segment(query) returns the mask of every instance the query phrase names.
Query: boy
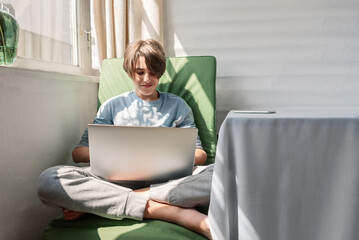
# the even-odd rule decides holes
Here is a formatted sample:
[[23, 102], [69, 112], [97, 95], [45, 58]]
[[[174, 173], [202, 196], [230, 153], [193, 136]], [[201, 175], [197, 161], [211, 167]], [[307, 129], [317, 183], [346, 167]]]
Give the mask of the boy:
[[[113, 219], [131, 218], [141, 220], [145, 218], [158, 219], [175, 223], [200, 233], [211, 239], [208, 222], [208, 217], [194, 209], [194, 207], [209, 204], [211, 182], [213, 169], [213, 165], [211, 165], [197, 175], [189, 176], [161, 184], [153, 184], [146, 182], [135, 182], [124, 185], [108, 182], [92, 173], [89, 167], [58, 166], [45, 170], [40, 177], [38, 193], [40, 199], [46, 204], [63, 208], [64, 217], [68, 220], [74, 220], [86, 213], [90, 213]], [[195, 127], [192, 111], [183, 99], [172, 94], [160, 92], [156, 90], [159, 80], [166, 68], [166, 60], [163, 48], [157, 41], [150, 39], [144, 41], [140, 40], [131, 43], [126, 50], [124, 57], [124, 69], [131, 78], [135, 87], [134, 91], [122, 94], [106, 101], [100, 108], [94, 121], [95, 124], [105, 124], [135, 126], [168, 127]], [[90, 162], [87, 129], [78, 145], [72, 152], [74, 162]], [[195, 164], [203, 164], [206, 160], [207, 156], [201, 145], [200, 137], [197, 137], [195, 156]], [[140, 152], [142, 146], [138, 146]]]

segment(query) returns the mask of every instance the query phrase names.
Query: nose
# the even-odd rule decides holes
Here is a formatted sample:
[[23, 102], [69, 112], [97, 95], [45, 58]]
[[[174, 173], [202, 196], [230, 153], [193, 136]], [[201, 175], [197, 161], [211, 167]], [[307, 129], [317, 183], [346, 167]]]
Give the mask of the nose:
[[151, 77], [149, 73], [146, 73], [144, 76], [143, 80], [145, 81], [143, 82], [149, 82], [151, 79]]

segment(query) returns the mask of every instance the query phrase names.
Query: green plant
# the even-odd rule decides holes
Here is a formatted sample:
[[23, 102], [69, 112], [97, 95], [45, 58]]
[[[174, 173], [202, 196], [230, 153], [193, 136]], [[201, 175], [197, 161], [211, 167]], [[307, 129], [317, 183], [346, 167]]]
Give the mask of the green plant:
[[1, 42], [0, 46], [2, 47], [3, 52], [3, 56], [5, 59], [5, 49], [6, 45], [4, 33], [2, 27], [3, 29], [2, 25], [3, 25], [2, 21], [3, 23], [3, 18], [1, 14], [0, 17], [0, 26], [1, 40], [0, 38]]
[[18, 24], [14, 17], [11, 15], [3, 11], [0, 11], [0, 64], [11, 64], [14, 62], [16, 55], [17, 50], [18, 32]]

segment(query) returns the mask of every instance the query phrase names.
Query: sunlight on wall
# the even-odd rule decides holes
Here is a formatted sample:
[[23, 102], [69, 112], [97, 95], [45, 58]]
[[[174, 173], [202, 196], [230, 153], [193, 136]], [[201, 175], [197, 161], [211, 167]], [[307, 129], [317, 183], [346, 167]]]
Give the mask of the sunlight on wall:
[[174, 46], [175, 56], [188, 56], [187, 51], [186, 53], [185, 49], [179, 39], [176, 33], [174, 33]]

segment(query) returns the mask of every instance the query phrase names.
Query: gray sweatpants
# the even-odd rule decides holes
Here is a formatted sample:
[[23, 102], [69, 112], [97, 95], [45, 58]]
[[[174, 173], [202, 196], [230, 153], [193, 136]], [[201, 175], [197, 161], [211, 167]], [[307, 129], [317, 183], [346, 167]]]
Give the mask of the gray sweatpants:
[[75, 211], [91, 213], [108, 218], [117, 219], [129, 218], [142, 220], [146, 204], [149, 198], [158, 201], [182, 207], [189, 207], [204, 206], [209, 204], [210, 193], [213, 170], [213, 163], [197, 174], [174, 180], [160, 184], [154, 184], [150, 186], [150, 191], [143, 193], [135, 193], [131, 189], [145, 187], [145, 184], [141, 186], [134, 183], [132, 186], [124, 186], [106, 181], [92, 174], [89, 167], [61, 166], [52, 167], [44, 171], [39, 177], [38, 195], [41, 201], [49, 206], [62, 207]]

